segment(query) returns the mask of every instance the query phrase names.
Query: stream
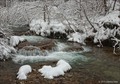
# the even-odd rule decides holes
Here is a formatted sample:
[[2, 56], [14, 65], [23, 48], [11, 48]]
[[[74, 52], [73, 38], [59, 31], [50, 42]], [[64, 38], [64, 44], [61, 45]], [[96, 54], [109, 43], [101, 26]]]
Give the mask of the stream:
[[[116, 84], [119, 84], [120, 82], [120, 57], [118, 56], [113, 55], [112, 50], [114, 48], [108, 47], [99, 48], [93, 45], [82, 46], [83, 50], [76, 49], [75, 47], [77, 46], [77, 47], [81, 45], [79, 44], [70, 42], [66, 42], [61, 40], [56, 40], [55, 38], [55, 46], [50, 50], [42, 51], [38, 54], [34, 54], [35, 56], [31, 56], [33, 55], [33, 53], [38, 53], [38, 52], [37, 50], [31, 51], [30, 52], [23, 50], [19, 50], [17, 54], [13, 57], [12, 61], [2, 62], [0, 62], [0, 68], [2, 68], [2, 70], [0, 72], [0, 84], [68, 84], [68, 83], [73, 84], [97, 84], [101, 83], [112, 82]], [[47, 64], [48, 65], [52, 65], [54, 66], [58, 60], [63, 59], [70, 63], [71, 67], [72, 65], [72, 69], [70, 72], [66, 73], [65, 77], [58, 77], [51, 81], [46, 79], [41, 78], [40, 79], [36, 73], [39, 74], [38, 72], [33, 72], [33, 77], [31, 74], [29, 79], [25, 81], [20, 81], [16, 79], [16, 74], [20, 66], [25, 64], [29, 64], [34, 68], [38, 69]], [[36, 43], [45, 39], [49, 39], [48, 38], [37, 36], [20, 36], [26, 39], [30, 42], [32, 43]], [[43, 82], [41, 83], [39, 83], [39, 80]]]

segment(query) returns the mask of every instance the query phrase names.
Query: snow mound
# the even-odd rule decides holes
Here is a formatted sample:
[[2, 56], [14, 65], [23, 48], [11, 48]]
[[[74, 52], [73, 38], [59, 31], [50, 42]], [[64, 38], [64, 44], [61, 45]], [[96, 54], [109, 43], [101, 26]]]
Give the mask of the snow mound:
[[46, 65], [44, 66], [40, 69], [38, 71], [42, 73], [42, 76], [44, 76], [44, 78], [53, 79], [55, 77], [62, 75], [62, 76], [66, 73], [63, 73], [71, 69], [71, 67], [67, 62], [63, 60], [59, 60], [56, 66], [57, 67], [47, 66]]
[[16, 53], [16, 50], [12, 47], [6, 44], [7, 43], [0, 42], [0, 59], [7, 59], [11, 57], [10, 53], [11, 54], [12, 53]]
[[43, 20], [39, 19], [37, 20], [35, 19], [31, 21], [30, 26], [30, 30], [36, 32], [36, 34], [39, 34], [37, 35], [41, 34], [43, 36], [49, 36], [51, 32], [55, 32], [54, 33], [56, 32], [65, 33], [66, 26], [63, 24], [57, 21], [53, 20], [52, 19], [49, 25], [48, 22], [44, 22]]
[[17, 74], [18, 76], [16, 77], [20, 80], [24, 80], [27, 79], [27, 74], [31, 72], [32, 70], [31, 66], [29, 65], [24, 65], [20, 67], [18, 73]]
[[19, 44], [21, 42], [25, 40], [24, 38], [17, 36], [11, 36], [10, 40], [10, 44], [11, 46], [15, 46]]
[[65, 72], [66, 72], [72, 68], [70, 65], [70, 64], [63, 60], [59, 60], [57, 63], [57, 67], [61, 69]]
[[85, 40], [86, 39], [86, 35], [84, 34], [78, 33], [80, 32], [74, 32], [76, 33], [72, 33], [72, 34], [68, 36], [68, 41], [71, 41], [83, 44], [85, 45], [84, 39]]

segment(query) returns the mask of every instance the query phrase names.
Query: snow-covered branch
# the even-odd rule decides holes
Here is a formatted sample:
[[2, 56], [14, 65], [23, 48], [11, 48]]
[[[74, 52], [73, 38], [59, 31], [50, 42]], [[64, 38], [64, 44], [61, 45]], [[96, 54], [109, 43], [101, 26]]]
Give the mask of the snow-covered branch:
[[[113, 53], [116, 54], [115, 49], [118, 44], [119, 46], [120, 40], [118, 38], [114, 37], [115, 38], [110, 39], [116, 42], [113, 47], [114, 47]], [[119, 47], [120, 49], [120, 46]]]

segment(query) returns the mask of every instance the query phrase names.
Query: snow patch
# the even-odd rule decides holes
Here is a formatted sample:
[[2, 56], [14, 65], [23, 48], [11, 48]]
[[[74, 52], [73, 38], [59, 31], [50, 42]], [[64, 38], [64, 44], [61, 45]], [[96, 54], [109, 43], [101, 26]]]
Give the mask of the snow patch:
[[15, 46], [19, 44], [21, 42], [25, 40], [24, 38], [17, 36], [11, 36], [10, 40], [10, 44], [11, 46]]
[[53, 79], [55, 77], [62, 75], [62, 77], [65, 73], [63, 72], [66, 72], [71, 69], [71, 67], [67, 62], [63, 60], [59, 60], [56, 66], [57, 67], [47, 66], [46, 65], [44, 66], [40, 69], [38, 71], [42, 73], [42, 76], [44, 76], [44, 78]]
[[68, 41], [71, 41], [83, 44], [85, 45], [84, 39], [85, 40], [86, 39], [86, 35], [84, 34], [78, 33], [80, 32], [74, 32], [76, 33], [72, 33], [72, 34], [68, 36]]
[[27, 74], [31, 72], [32, 70], [31, 66], [29, 65], [24, 65], [20, 67], [18, 73], [17, 74], [18, 76], [16, 77], [20, 80], [24, 80], [27, 79]]
[[59, 60], [57, 63], [57, 67], [58, 67], [64, 71], [65, 72], [66, 72], [72, 68], [69, 63], [68, 63], [64, 60]]

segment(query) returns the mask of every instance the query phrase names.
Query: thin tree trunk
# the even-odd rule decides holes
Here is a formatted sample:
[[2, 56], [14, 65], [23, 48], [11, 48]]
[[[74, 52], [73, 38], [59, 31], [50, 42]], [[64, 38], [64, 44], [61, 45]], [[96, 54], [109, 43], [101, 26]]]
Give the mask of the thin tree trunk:
[[107, 1], [105, 0], [103, 0], [104, 4], [104, 8], [105, 14], [106, 16], [107, 10]]
[[7, 10], [7, 22], [9, 25], [9, 11], [8, 0], [6, 0], [6, 4]]
[[43, 9], [44, 13], [44, 22], [46, 22], [46, 4]]
[[113, 9], [111, 10], [114, 10], [116, 3], [117, 0], [115, 0], [113, 5]]
[[81, 15], [82, 9], [82, 5], [81, 7], [82, 3], [81, 5], [82, 0], [79, 0], [79, 4], [80, 12], [79, 10], [80, 18], [81, 20], [82, 18], [82, 13]]

